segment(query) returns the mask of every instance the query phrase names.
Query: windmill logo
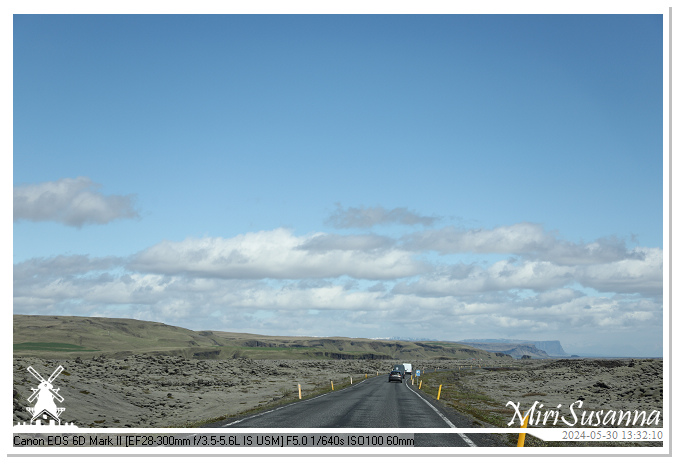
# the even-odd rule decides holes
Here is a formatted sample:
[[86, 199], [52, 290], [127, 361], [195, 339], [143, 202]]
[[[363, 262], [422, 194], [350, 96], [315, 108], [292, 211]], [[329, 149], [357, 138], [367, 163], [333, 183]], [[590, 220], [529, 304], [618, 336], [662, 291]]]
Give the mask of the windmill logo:
[[49, 425], [61, 425], [61, 421], [59, 417], [65, 408], [56, 406], [55, 399], [61, 403], [65, 399], [58, 393], [59, 389], [52, 386], [54, 381], [64, 368], [60, 365], [46, 381], [31, 365], [27, 369], [40, 383], [38, 388], [30, 388], [33, 392], [27, 401], [31, 403], [38, 398], [34, 406], [25, 408], [32, 414], [31, 422], [38, 425], [42, 424], [42, 420], [49, 420]]

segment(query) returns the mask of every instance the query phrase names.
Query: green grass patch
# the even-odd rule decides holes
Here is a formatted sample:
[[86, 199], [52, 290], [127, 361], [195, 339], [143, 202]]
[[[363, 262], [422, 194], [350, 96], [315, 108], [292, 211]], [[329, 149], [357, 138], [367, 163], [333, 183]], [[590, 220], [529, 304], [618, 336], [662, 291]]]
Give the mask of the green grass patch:
[[422, 391], [435, 398], [437, 397], [439, 385], [443, 385], [441, 392], [441, 401], [445, 404], [457, 410], [493, 426], [502, 427], [506, 427], [506, 420], [502, 416], [497, 414], [497, 410], [503, 406], [482, 392], [471, 390], [464, 385], [463, 377], [469, 373], [462, 373], [451, 371], [444, 372], [431, 373], [422, 376], [423, 382]]
[[330, 349], [326, 347], [290, 346], [277, 346], [273, 347], [265, 346], [259, 346], [255, 347], [247, 346], [227, 346], [221, 347], [224, 354], [232, 358], [269, 359], [311, 360], [320, 359], [362, 359], [377, 356], [383, 356], [385, 354], [368, 351], [356, 350], [344, 350]]
[[281, 346], [273, 347], [259, 346], [255, 347], [245, 346], [232, 347], [242, 351], [293, 351], [315, 353], [334, 353], [348, 355], [381, 354], [376, 352], [362, 351], [338, 350], [321, 347], [315, 347], [297, 346], [291, 347]]
[[90, 349], [82, 346], [64, 343], [44, 342], [26, 342], [24, 343], [14, 344], [12, 348], [16, 351], [50, 351], [73, 352], [89, 352], [98, 351], [100, 350]]
[[303, 350], [312, 351], [314, 348], [306, 347], [273, 347], [259, 346], [255, 347], [245, 346], [236, 346], [235, 348], [242, 350], [253, 351], [282, 351]]

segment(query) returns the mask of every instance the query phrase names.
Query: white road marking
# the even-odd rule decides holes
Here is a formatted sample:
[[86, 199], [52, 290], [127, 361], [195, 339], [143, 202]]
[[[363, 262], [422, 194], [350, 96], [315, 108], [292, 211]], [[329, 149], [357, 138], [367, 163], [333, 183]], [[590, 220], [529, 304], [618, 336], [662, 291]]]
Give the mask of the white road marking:
[[[289, 407], [293, 405], [305, 402], [314, 400], [325, 396], [331, 393], [329, 392], [324, 394], [323, 394], [302, 400], [284, 405], [272, 410], [267, 411], [251, 416], [246, 417], [242, 419], [223, 425], [222, 427], [228, 427], [235, 424], [242, 422], [246, 420], [261, 416], [265, 414]], [[353, 384], [343, 389], [344, 390], [351, 388], [356, 388], [364, 384], [363, 382], [358, 382], [357, 384]]]
[[[297, 404], [313, 400], [327, 395], [330, 393], [326, 393], [321, 395], [285, 405], [272, 410], [267, 411], [251, 416], [223, 425], [222, 427], [229, 427], [249, 419], [262, 416], [269, 413]], [[417, 396], [426, 404], [435, 411], [438, 416], [451, 428], [457, 428], [454, 424], [437, 409], [409, 386], [406, 381], [406, 387]], [[468, 437], [463, 433], [457, 433], [470, 447], [476, 447], [477, 445]], [[362, 385], [363, 382], [351, 386], [356, 387]]]
[[224, 425], [221, 427], [228, 427], [235, 424], [242, 422], [246, 420], [261, 416], [278, 410], [283, 409], [292, 405], [314, 400], [321, 397], [328, 395], [330, 393], [326, 393], [317, 396], [282, 406], [275, 409], [270, 410], [251, 416], [249, 416], [239, 420]]
[[[449, 427], [454, 428], [458, 428], [454, 424], [437, 409], [429, 402], [426, 400], [414, 390], [409, 387], [406, 382], [406, 387], [415, 394], [423, 401], [435, 411], [444, 421]], [[471, 447], [476, 447], [477, 445], [468, 437], [463, 433], [457, 434]]]

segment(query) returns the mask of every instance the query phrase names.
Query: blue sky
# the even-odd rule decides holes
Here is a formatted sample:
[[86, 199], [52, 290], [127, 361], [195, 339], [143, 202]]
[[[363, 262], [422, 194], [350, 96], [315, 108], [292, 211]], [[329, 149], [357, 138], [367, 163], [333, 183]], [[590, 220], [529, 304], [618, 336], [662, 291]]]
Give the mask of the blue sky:
[[567, 352], [656, 356], [662, 354], [663, 264], [663, 25], [662, 15], [206, 16], [16, 15], [13, 36], [14, 313], [132, 317], [191, 328], [270, 334], [376, 337], [403, 336], [449, 340], [471, 338], [560, 339]]

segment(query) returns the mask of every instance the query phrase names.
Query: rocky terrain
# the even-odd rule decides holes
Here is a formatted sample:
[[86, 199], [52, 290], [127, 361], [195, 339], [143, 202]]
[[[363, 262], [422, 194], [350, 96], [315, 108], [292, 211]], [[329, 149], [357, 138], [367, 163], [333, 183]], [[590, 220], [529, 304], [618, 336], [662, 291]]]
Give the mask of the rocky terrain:
[[[577, 359], [577, 360], [535, 361], [523, 362], [519, 367], [505, 368], [492, 367], [472, 370], [458, 374], [454, 380], [458, 388], [468, 392], [479, 393], [490, 399], [469, 400], [471, 406], [487, 412], [489, 417], [496, 417], [499, 422], [510, 422], [513, 408], [504, 406], [510, 401], [520, 406], [520, 410], [525, 413], [537, 400], [539, 411], [554, 410], [566, 417], [569, 422], [573, 422], [569, 408], [572, 403], [582, 400], [582, 407], [576, 407], [579, 421], [583, 411], [646, 411], [648, 416], [654, 410], [660, 411], [661, 416], [657, 427], [662, 427], [663, 395], [663, 359]], [[557, 427], [566, 427], [561, 421]]]
[[48, 360], [35, 357], [14, 357], [14, 388], [13, 423], [28, 421], [32, 418], [25, 407], [32, 406], [27, 400], [39, 383], [27, 369], [30, 365], [46, 379], [61, 365], [65, 368], [52, 383], [65, 401], [57, 406], [66, 408], [61, 417], [62, 421], [86, 427], [173, 427], [194, 425], [203, 421], [231, 416], [285, 399], [298, 398], [300, 384], [303, 397], [334, 386], [356, 382], [368, 375], [384, 374], [391, 366], [389, 362], [352, 360], [324, 360], [320, 361], [235, 359], [229, 360], [198, 360], [172, 356], [134, 355], [119, 360], [100, 355], [89, 359], [56, 359]]
[[507, 404], [511, 400], [524, 412], [537, 401], [546, 410], [559, 410], [562, 416], [568, 415], [571, 403], [582, 401], [581, 411], [619, 410], [626, 411], [663, 411], [663, 359], [541, 359], [519, 360], [503, 353], [493, 353], [449, 342], [380, 341], [348, 338], [280, 337], [207, 331], [198, 332], [151, 322], [121, 319], [39, 316], [14, 316], [13, 424], [32, 419], [25, 407], [34, 406], [27, 400], [39, 383], [27, 369], [31, 366], [46, 379], [61, 365], [64, 369], [54, 380], [53, 384], [65, 401], [57, 406], [65, 408], [60, 420], [84, 427], [126, 428], [148, 427], [163, 428], [201, 425], [298, 399], [298, 384], [304, 398], [330, 390], [331, 381], [337, 389], [375, 375], [388, 373], [393, 365], [408, 362], [424, 373], [423, 393], [435, 396], [440, 383], [444, 387], [441, 403], [476, 418], [478, 425], [506, 427], [514, 412]]
[[[329, 390], [331, 381], [337, 388], [390, 370], [395, 361], [375, 360], [254, 360], [245, 358], [226, 360], [200, 360], [171, 356], [137, 355], [116, 359], [96, 355], [88, 359], [42, 359], [35, 357], [14, 357], [14, 423], [30, 420], [27, 400], [38, 381], [26, 370], [30, 365], [46, 379], [60, 364], [65, 368], [53, 383], [64, 398], [62, 420], [86, 427], [177, 427], [199, 425], [208, 421], [233, 417], [259, 407], [270, 407], [282, 401], [292, 401], [298, 398], [298, 384], [304, 397]], [[467, 393], [465, 407], [478, 410], [498, 420], [479, 425], [504, 426], [512, 417], [512, 408], [505, 405], [511, 400], [525, 412], [536, 400], [547, 410], [558, 409], [569, 418], [569, 404], [583, 400], [582, 410], [663, 410], [663, 361], [658, 359], [632, 360], [610, 360], [580, 359], [550, 361], [536, 360], [525, 361], [413, 360], [414, 368], [422, 370], [424, 374], [441, 373], [461, 391]], [[439, 379], [430, 380], [438, 387]], [[445, 391], [454, 386], [445, 384]]]

